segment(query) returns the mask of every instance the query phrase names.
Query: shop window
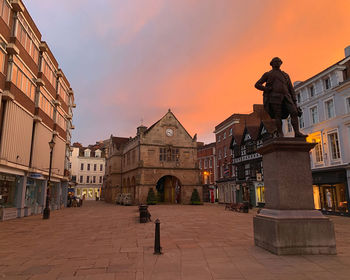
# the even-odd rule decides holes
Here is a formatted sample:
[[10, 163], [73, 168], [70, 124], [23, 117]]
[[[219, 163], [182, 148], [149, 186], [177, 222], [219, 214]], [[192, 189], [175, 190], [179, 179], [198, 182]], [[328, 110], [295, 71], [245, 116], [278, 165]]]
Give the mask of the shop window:
[[41, 193], [41, 184], [36, 181], [32, 179], [28, 178], [27, 180], [25, 196], [25, 206], [32, 209], [32, 213], [35, 213], [36, 212], [36, 208], [40, 205]]
[[94, 190], [95, 189], [89, 188], [88, 191], [88, 198], [93, 198]]
[[16, 181], [16, 177], [11, 175], [5, 174], [0, 174], [0, 207], [14, 207], [15, 205], [15, 201]]
[[[342, 184], [325, 185], [313, 186], [318, 188], [319, 200], [320, 208], [324, 211], [343, 213], [348, 213], [348, 203], [346, 197], [346, 187], [344, 183], [340, 183]], [[313, 191], [315, 192], [313, 193], [317, 195], [317, 191]]]
[[314, 202], [314, 206], [316, 210], [320, 210], [321, 208], [321, 203], [320, 196], [319, 187], [314, 185], [313, 186], [313, 190]]
[[265, 190], [264, 186], [259, 185], [256, 187], [256, 191], [257, 201], [259, 203], [265, 203]]

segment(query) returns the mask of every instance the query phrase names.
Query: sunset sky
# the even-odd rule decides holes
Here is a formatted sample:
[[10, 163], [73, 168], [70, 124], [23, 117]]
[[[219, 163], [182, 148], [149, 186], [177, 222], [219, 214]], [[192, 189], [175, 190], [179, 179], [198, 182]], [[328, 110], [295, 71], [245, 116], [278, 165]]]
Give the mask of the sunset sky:
[[74, 111], [73, 122], [76, 128], [73, 132], [73, 139], [86, 145], [107, 138], [112, 134], [116, 136], [133, 137], [143, 118], [143, 125], [150, 126], [164, 115], [169, 107], [191, 135], [198, 134], [198, 140], [207, 143], [214, 141], [214, 127], [233, 113], [250, 113], [254, 103], [262, 103], [262, 93], [254, 88], [255, 83], [265, 71], [270, 70], [269, 63], [272, 57], [279, 56], [283, 61], [282, 69], [290, 74], [292, 81], [302, 81], [316, 74], [344, 57], [344, 48], [350, 44], [350, 0], [161, 0], [23, 0], [26, 6], [61, 67], [68, 78], [75, 93], [77, 107]]

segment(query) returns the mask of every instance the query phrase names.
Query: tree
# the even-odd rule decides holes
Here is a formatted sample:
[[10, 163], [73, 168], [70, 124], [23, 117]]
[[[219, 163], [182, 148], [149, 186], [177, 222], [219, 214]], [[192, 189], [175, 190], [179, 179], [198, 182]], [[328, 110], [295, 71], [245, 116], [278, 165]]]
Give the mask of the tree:
[[147, 200], [147, 204], [150, 205], [155, 205], [157, 202], [156, 196], [154, 192], [153, 188], [150, 188], [148, 193]]
[[191, 204], [194, 205], [200, 205], [202, 204], [200, 199], [199, 194], [197, 190], [198, 189], [194, 189], [192, 193], [191, 200]]

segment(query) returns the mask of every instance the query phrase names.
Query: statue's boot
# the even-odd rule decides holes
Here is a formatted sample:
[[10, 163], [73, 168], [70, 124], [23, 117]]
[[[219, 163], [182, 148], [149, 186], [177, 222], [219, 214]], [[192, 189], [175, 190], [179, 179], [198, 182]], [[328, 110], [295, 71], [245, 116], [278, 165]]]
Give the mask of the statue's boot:
[[276, 127], [276, 136], [278, 137], [282, 137], [284, 136], [282, 126], [282, 120], [280, 119], [275, 119]]
[[300, 137], [306, 138], [308, 136], [300, 132], [299, 128], [298, 119], [297, 117], [292, 117], [291, 120], [292, 125], [295, 135], [295, 137], [299, 138]]

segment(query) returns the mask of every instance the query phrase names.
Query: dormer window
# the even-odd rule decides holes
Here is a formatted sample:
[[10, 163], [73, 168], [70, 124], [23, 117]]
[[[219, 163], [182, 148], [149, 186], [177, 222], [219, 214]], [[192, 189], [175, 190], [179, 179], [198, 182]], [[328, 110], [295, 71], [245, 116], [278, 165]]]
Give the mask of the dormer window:
[[100, 150], [96, 150], [95, 153], [95, 157], [100, 158], [101, 156], [101, 151]]
[[90, 152], [92, 152], [88, 149], [87, 148], [84, 152], [84, 157], [90, 157]]
[[330, 89], [331, 85], [330, 80], [331, 79], [328, 78], [324, 79], [324, 85], [326, 90]]

